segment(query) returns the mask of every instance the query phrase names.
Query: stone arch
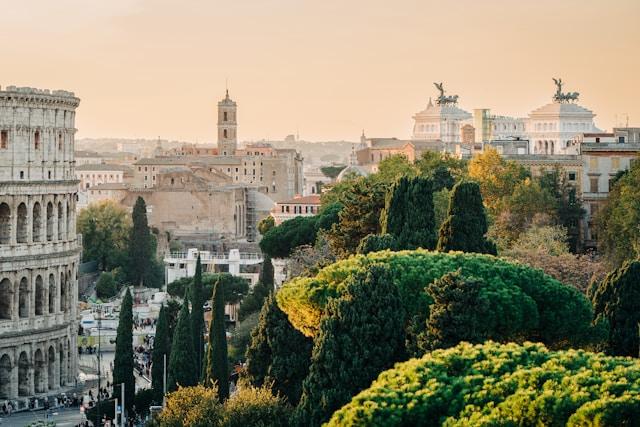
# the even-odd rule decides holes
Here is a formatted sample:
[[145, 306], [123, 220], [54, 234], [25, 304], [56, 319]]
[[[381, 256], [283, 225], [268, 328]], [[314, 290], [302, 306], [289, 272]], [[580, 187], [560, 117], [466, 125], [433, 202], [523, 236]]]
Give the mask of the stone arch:
[[48, 311], [51, 315], [52, 314], [56, 312], [56, 292], [55, 275], [50, 273], [49, 278], [49, 290], [48, 307]]
[[67, 295], [66, 288], [66, 282], [64, 272], [60, 272], [60, 280], [59, 284], [60, 288], [60, 311], [65, 312], [66, 312]]
[[550, 154], [554, 154], [554, 145], [555, 145], [553, 140], [551, 141], [550, 142]]
[[62, 201], [61, 203], [59, 200], [57, 209], [58, 211], [57, 221], [58, 227], [58, 232], [57, 239], [59, 240], [63, 240], [63, 234], [65, 222]]
[[5, 353], [0, 359], [0, 399], [7, 399], [11, 397], [11, 386], [12, 366], [10, 357]]
[[46, 391], [45, 376], [45, 362], [43, 353], [41, 349], [37, 349], [34, 354], [34, 387], [35, 393], [43, 393]]
[[3, 202], [4, 203], [0, 203], [0, 244], [11, 244], [11, 210], [8, 204]]
[[37, 275], [35, 282], [35, 314], [40, 315], [44, 314], [45, 300], [45, 290], [43, 280], [41, 275]]
[[549, 150], [549, 145], [547, 140], [545, 140], [544, 143], [544, 153], [547, 154], [548, 154]]
[[53, 345], [48, 348], [47, 366], [48, 390], [51, 390], [55, 388], [55, 379], [56, 375], [55, 370], [56, 366], [56, 352]]
[[18, 314], [20, 318], [25, 318], [29, 317], [29, 285], [27, 277], [23, 277], [19, 284], [19, 301]]
[[42, 217], [41, 206], [39, 202], [35, 202], [33, 206], [32, 213], [33, 222], [32, 227], [32, 239], [34, 242], [38, 242], [42, 241]]
[[53, 204], [50, 202], [47, 203], [46, 214], [46, 237], [47, 241], [52, 241], [54, 236], [54, 211]]
[[30, 393], [29, 364], [30, 366], [29, 358], [26, 352], [24, 351], [20, 353], [18, 361], [18, 396], [28, 396]]
[[27, 208], [25, 203], [20, 203], [17, 209], [17, 230], [16, 239], [17, 243], [27, 243], [28, 235], [28, 228], [27, 230], [28, 222], [28, 215]]
[[12, 316], [12, 308], [13, 294], [11, 281], [7, 278], [5, 278], [0, 281], [0, 320], [10, 320]]
[[60, 343], [59, 344], [59, 356], [60, 370], [59, 374], [60, 386], [64, 386], [66, 383], [66, 361], [64, 349], [62, 342]]

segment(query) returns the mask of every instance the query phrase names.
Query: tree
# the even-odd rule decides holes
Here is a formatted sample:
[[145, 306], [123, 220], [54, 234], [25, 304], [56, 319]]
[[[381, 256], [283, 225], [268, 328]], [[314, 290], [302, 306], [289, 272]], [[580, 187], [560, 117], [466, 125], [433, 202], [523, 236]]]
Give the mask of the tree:
[[[124, 384], [125, 394], [125, 403], [127, 408], [131, 408], [133, 404], [133, 397], [135, 394], [135, 388], [133, 342], [133, 326], [132, 297], [128, 288], [121, 303], [116, 339], [116, 344], [113, 371], [113, 385]], [[114, 395], [121, 400], [119, 387], [114, 387], [115, 391]]]
[[396, 250], [397, 246], [396, 240], [392, 235], [388, 234], [378, 235], [370, 234], [361, 240], [359, 245], [357, 249], [357, 254], [367, 254], [371, 252], [375, 252], [383, 250]]
[[205, 385], [215, 385], [218, 390], [218, 396], [221, 403], [229, 397], [228, 368], [228, 361], [225, 320], [224, 311], [224, 291], [222, 282], [218, 282], [214, 285], [213, 298], [213, 310], [212, 317], [209, 329], [209, 343], [207, 351], [207, 360]]
[[102, 272], [96, 284], [96, 294], [98, 298], [111, 298], [117, 294], [117, 290], [115, 281], [112, 273], [108, 272]]
[[[405, 313], [397, 289], [393, 284], [388, 270], [383, 266], [374, 266], [367, 273], [358, 275], [347, 284], [343, 297], [330, 300], [327, 315], [321, 322], [320, 332], [314, 344], [309, 374], [303, 384], [303, 392], [297, 414], [298, 420], [305, 425], [318, 426], [329, 419], [332, 413], [350, 400], [353, 395], [365, 388], [384, 370], [389, 368], [404, 356], [404, 340], [403, 331], [405, 320]], [[373, 343], [385, 343], [378, 346]]]
[[433, 249], [436, 242], [434, 226], [435, 222], [433, 204], [432, 182], [425, 178], [412, 178], [402, 177], [391, 189], [387, 194], [385, 202], [385, 208], [381, 215], [382, 234], [389, 234], [394, 237], [397, 249], [414, 249], [418, 248]]
[[621, 266], [625, 260], [632, 260], [640, 257], [640, 202], [640, 162], [636, 162], [627, 173], [622, 175], [613, 186], [609, 194], [609, 198], [594, 216], [593, 209], [591, 214], [595, 219], [597, 229], [598, 247], [612, 266], [617, 267]]
[[488, 229], [486, 217], [479, 185], [475, 182], [461, 181], [453, 187], [448, 210], [448, 216], [440, 228], [437, 250], [445, 252], [450, 251], [457, 251], [496, 254], [496, 246], [485, 237]]
[[589, 294], [593, 303], [595, 320], [597, 321], [606, 320], [609, 324], [608, 349], [610, 353], [616, 356], [630, 356], [639, 357], [640, 301], [640, 261], [626, 261], [623, 266], [609, 273], [602, 282], [591, 288]]
[[480, 154], [475, 155], [469, 163], [468, 168], [469, 178], [479, 183], [484, 203], [491, 216], [496, 216], [504, 206], [504, 202], [506, 198], [512, 195], [517, 184], [521, 182], [531, 174], [522, 166], [512, 161], [508, 161], [502, 158], [495, 149], [490, 148], [485, 150]]
[[291, 405], [297, 405], [302, 392], [302, 382], [308, 373], [312, 347], [312, 340], [306, 337], [291, 325], [285, 313], [280, 310], [273, 296], [269, 296], [265, 301], [260, 313], [259, 323], [252, 333], [251, 341], [246, 353], [246, 372], [249, 382], [256, 387], [269, 385], [274, 394], [283, 396]]
[[294, 248], [301, 245], [312, 244], [315, 240], [317, 231], [316, 226], [316, 217], [304, 217], [300, 216], [285, 221], [266, 232], [260, 242], [260, 247], [263, 253], [275, 258], [284, 258], [288, 257]]
[[224, 414], [223, 427], [242, 427], [253, 426], [276, 427], [290, 427], [291, 407], [286, 403], [282, 397], [275, 395], [266, 387], [259, 388], [253, 387], [240, 387], [237, 392], [224, 403]]
[[319, 169], [322, 173], [322, 174], [329, 178], [333, 179], [337, 178], [341, 171], [345, 169], [347, 165], [333, 165], [331, 166], [324, 166]]
[[83, 259], [87, 261], [96, 260], [100, 270], [109, 271], [124, 263], [128, 244], [128, 238], [131, 227], [131, 222], [127, 215], [126, 210], [112, 201], [105, 201], [91, 204], [80, 212], [77, 219], [77, 231], [83, 235]]
[[567, 232], [565, 228], [560, 226], [532, 226], [522, 233], [510, 249], [509, 253], [524, 253], [539, 252], [553, 256], [558, 256], [569, 252], [569, 246], [567, 242]]
[[378, 234], [380, 230], [380, 214], [384, 207], [387, 184], [371, 179], [358, 179], [338, 197], [339, 202], [344, 206], [339, 214], [339, 223], [333, 225], [331, 229], [326, 233], [326, 237], [332, 251], [340, 258], [344, 258], [351, 254], [355, 253], [361, 239], [370, 234]]
[[192, 333], [196, 362], [197, 377], [201, 379], [204, 354], [204, 310], [203, 308], [204, 302], [202, 280], [202, 267], [200, 255], [197, 258], [195, 272], [191, 286], [190, 299], [192, 303], [191, 312], [191, 321]]
[[391, 184], [403, 177], [415, 177], [417, 174], [417, 169], [414, 165], [410, 163], [406, 156], [402, 154], [396, 154], [385, 158], [378, 164], [378, 171], [375, 175], [375, 179]]
[[153, 271], [155, 256], [155, 240], [151, 235], [147, 220], [146, 204], [142, 197], [138, 197], [134, 206], [132, 216], [132, 221], [133, 225], [129, 239], [128, 262], [128, 273], [129, 278], [133, 284], [142, 286], [149, 281]]
[[[219, 281], [223, 282], [225, 291], [224, 299], [226, 304], [235, 304], [241, 301], [245, 295], [249, 292], [249, 283], [247, 279], [227, 273], [211, 273], [202, 275], [203, 295], [212, 295], [214, 284]], [[193, 277], [184, 277], [168, 284], [167, 291], [170, 295], [182, 298], [189, 293], [188, 290], [192, 287], [193, 281]]]
[[[448, 180], [442, 171], [447, 171], [453, 179], [454, 183], [467, 176], [467, 161], [460, 159], [449, 153], [445, 153], [437, 151], [425, 151], [420, 159], [416, 160], [415, 165], [419, 171], [420, 176], [432, 178], [434, 181], [434, 191], [444, 188], [452, 189], [453, 185], [448, 186]], [[439, 176], [447, 179], [442, 181], [438, 178]]]
[[504, 200], [504, 207], [511, 215], [511, 225], [514, 229], [515, 235], [518, 236], [532, 225], [532, 219], [544, 215], [548, 217], [548, 222], [555, 223], [557, 219], [557, 203], [552, 193], [547, 189], [540, 185], [539, 181], [528, 178], [516, 184], [511, 195]]
[[258, 226], [258, 230], [262, 236], [263, 235], [267, 233], [266, 232], [273, 228], [275, 225], [275, 220], [273, 216], [269, 215], [259, 221]]
[[263, 260], [262, 267], [260, 271], [259, 281], [267, 286], [274, 287], [274, 268], [271, 259], [268, 255], [265, 255]]
[[228, 351], [230, 366], [234, 366], [239, 363], [243, 363], [245, 359], [245, 354], [251, 340], [251, 334], [254, 329], [258, 325], [260, 312], [258, 311], [250, 314], [241, 318], [231, 333], [231, 336], [228, 341]]
[[198, 385], [193, 387], [181, 387], [168, 395], [166, 406], [158, 417], [158, 421], [159, 427], [216, 427], [221, 425], [224, 414], [222, 405], [219, 403], [216, 388], [206, 388], [202, 385]]
[[170, 358], [170, 347], [169, 322], [167, 310], [163, 303], [161, 307], [156, 325], [156, 331], [152, 353], [152, 368], [151, 372], [152, 378], [152, 388], [154, 392], [154, 399], [157, 404], [161, 403], [164, 395], [164, 379], [165, 357], [168, 365]]
[[[173, 299], [171, 299], [167, 302], [166, 309], [168, 324], [168, 333], [169, 355], [171, 352], [171, 347], [176, 328], [179, 315], [181, 310], [181, 306], [179, 302]], [[169, 363], [169, 357], [167, 357], [167, 363]]]
[[196, 385], [198, 381], [197, 371], [198, 372], [196, 357], [193, 345], [192, 325], [189, 313], [189, 303], [186, 298], [180, 311], [173, 338], [170, 355], [168, 371], [168, 391], [175, 391], [179, 386], [186, 387]]
[[426, 333], [420, 346], [426, 351], [454, 346], [463, 341], [474, 343], [481, 343], [488, 340], [501, 341], [520, 341], [531, 334], [538, 321], [538, 314], [535, 302], [517, 286], [490, 282], [471, 277], [464, 277], [459, 270], [448, 274], [428, 285], [427, 291], [433, 299], [433, 303], [430, 307]]

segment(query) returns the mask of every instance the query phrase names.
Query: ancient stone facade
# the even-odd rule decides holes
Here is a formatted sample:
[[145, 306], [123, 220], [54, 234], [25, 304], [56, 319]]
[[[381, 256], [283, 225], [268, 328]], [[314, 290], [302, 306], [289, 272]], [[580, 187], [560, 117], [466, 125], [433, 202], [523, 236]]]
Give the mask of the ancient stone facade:
[[0, 398], [18, 401], [21, 407], [30, 396], [57, 392], [61, 387], [74, 384], [77, 371], [76, 337], [77, 333], [77, 274], [81, 244], [76, 233], [75, 208], [78, 184], [74, 174], [74, 158], [75, 112], [80, 100], [68, 92], [9, 87], [0, 93]]

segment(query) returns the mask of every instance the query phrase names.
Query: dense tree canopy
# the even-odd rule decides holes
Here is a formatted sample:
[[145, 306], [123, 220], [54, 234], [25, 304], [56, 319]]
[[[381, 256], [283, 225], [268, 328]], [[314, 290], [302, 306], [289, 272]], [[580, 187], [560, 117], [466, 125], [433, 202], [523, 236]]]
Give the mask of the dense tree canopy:
[[102, 272], [99, 277], [96, 283], [96, 296], [101, 299], [108, 299], [114, 297], [117, 293], [117, 287], [112, 273], [108, 272]]
[[[225, 291], [224, 299], [227, 304], [234, 304], [240, 302], [245, 295], [249, 292], [249, 284], [247, 279], [227, 273], [208, 273], [202, 275], [202, 292], [205, 297], [212, 295], [214, 284], [218, 281], [223, 282]], [[193, 277], [185, 277], [169, 283], [167, 287], [167, 291], [170, 295], [183, 298], [185, 295], [185, 290], [190, 288], [193, 283]]]
[[80, 212], [77, 219], [77, 231], [83, 235], [83, 261], [97, 260], [100, 270], [110, 270], [124, 264], [128, 247], [131, 222], [126, 210], [112, 201], [105, 201], [91, 204]]
[[601, 283], [595, 283], [589, 293], [593, 303], [596, 320], [605, 320], [609, 323], [608, 350], [612, 355], [639, 357], [640, 307], [640, 261], [631, 261], [627, 261], [619, 268], [608, 274]]
[[322, 174], [329, 178], [334, 179], [340, 174], [340, 172], [346, 168], [346, 165], [333, 165], [329, 166], [324, 166], [320, 168]]
[[413, 359], [383, 373], [371, 385], [333, 415], [327, 426], [419, 426], [535, 425], [580, 427], [587, 426], [607, 427], [640, 425], [640, 361], [610, 357], [582, 351], [550, 351], [540, 344], [510, 344], [502, 345], [489, 342], [483, 345], [461, 344], [451, 349], [434, 351], [419, 359]]
[[174, 333], [171, 348], [168, 370], [167, 391], [175, 391], [180, 386], [184, 387], [196, 385], [199, 379], [197, 375], [198, 371], [196, 364], [196, 358], [193, 344], [192, 325], [188, 305], [188, 300], [185, 300], [180, 311]]
[[155, 257], [155, 239], [151, 234], [147, 219], [146, 203], [142, 197], [138, 197], [134, 206], [132, 214], [132, 227], [130, 232], [128, 245], [127, 268], [129, 280], [136, 285], [148, 284], [153, 281], [152, 277], [153, 273]]
[[[113, 371], [113, 384], [125, 384], [125, 395], [131, 397], [135, 395], [135, 381], [133, 369], [134, 356], [133, 351], [133, 314], [132, 310], [133, 304], [131, 293], [127, 289], [121, 304], [117, 332]], [[130, 398], [125, 400], [127, 408], [131, 408], [134, 400]], [[120, 388], [116, 387], [116, 395], [119, 395]]]
[[220, 281], [215, 282], [212, 299], [212, 316], [209, 328], [209, 341], [207, 349], [205, 380], [205, 385], [217, 387], [218, 395], [221, 403], [229, 397], [228, 366], [228, 352], [226, 334], [224, 291], [224, 283]]
[[326, 311], [326, 305], [330, 298], [339, 297], [344, 291], [346, 281], [356, 273], [368, 270], [372, 264], [381, 263], [387, 264], [394, 283], [399, 289], [403, 304], [409, 315], [428, 315], [428, 306], [433, 302], [426, 289], [428, 285], [446, 274], [459, 269], [464, 276], [473, 277], [502, 286], [506, 289], [514, 285], [535, 302], [538, 320], [536, 325], [526, 338], [555, 347], [564, 347], [580, 344], [601, 337], [595, 333], [591, 325], [593, 313], [591, 305], [585, 296], [572, 287], [565, 285], [535, 269], [488, 255], [468, 254], [458, 252], [444, 253], [415, 250], [416, 251], [380, 252], [355, 256], [324, 268], [315, 277], [300, 277], [285, 283], [276, 295], [279, 306], [288, 316], [293, 325], [308, 336], [314, 336], [318, 332], [320, 321]]

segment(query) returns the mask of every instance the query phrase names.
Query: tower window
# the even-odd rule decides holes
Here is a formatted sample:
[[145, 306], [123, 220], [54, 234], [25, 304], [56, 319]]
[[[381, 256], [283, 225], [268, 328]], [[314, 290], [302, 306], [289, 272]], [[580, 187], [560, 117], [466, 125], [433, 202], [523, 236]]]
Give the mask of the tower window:
[[39, 150], [40, 146], [40, 132], [38, 131], [36, 131], [34, 135], [34, 148], [35, 150]]
[[224, 129], [223, 132], [223, 137], [226, 138], [228, 137], [228, 133], [227, 129]]
[[223, 112], [223, 121], [226, 121], [224, 122], [228, 121], [228, 114], [225, 110], [225, 112]]
[[0, 149], [7, 149], [8, 147], [8, 132], [7, 130], [3, 130], [1, 131], [0, 132]]

